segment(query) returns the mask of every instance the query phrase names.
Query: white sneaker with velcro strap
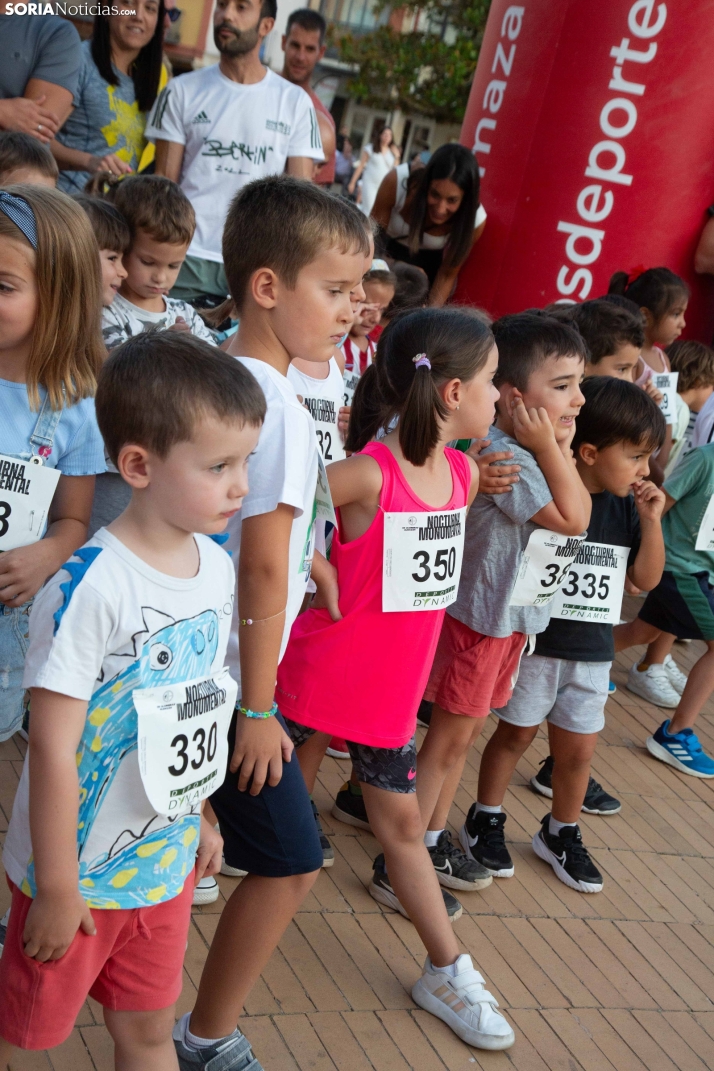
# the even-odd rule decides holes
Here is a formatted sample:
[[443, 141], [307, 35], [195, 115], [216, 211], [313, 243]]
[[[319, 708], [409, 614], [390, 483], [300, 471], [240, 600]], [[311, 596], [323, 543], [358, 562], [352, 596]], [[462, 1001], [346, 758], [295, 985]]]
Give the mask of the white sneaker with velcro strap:
[[412, 997], [417, 1004], [445, 1022], [463, 1041], [472, 1046], [488, 1050], [500, 1050], [509, 1048], [514, 1044], [515, 1035], [507, 1020], [497, 1010], [498, 1004], [494, 996], [485, 989], [484, 978], [473, 966], [470, 954], [461, 954], [456, 961], [453, 975], [451, 968], [439, 969], [432, 966], [431, 961], [427, 958], [423, 974], [412, 989]]

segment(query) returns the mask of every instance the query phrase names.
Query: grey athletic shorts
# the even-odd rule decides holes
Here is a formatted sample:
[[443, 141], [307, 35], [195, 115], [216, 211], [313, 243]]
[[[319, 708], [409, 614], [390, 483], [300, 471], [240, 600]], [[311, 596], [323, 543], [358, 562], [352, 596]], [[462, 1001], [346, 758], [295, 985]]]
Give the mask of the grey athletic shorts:
[[611, 662], [580, 662], [541, 656], [535, 654], [522, 658], [519, 675], [512, 697], [506, 706], [495, 712], [500, 719], [512, 725], [525, 727], [539, 725], [545, 720], [563, 729], [576, 733], [589, 734], [601, 731], [605, 724], [604, 709], [608, 694]]
[[[414, 736], [401, 748], [383, 748], [346, 741], [354, 769], [360, 782], [392, 792], [407, 794], [416, 791], [416, 740]], [[306, 742], [315, 730], [284, 717], [288, 732], [296, 749]]]

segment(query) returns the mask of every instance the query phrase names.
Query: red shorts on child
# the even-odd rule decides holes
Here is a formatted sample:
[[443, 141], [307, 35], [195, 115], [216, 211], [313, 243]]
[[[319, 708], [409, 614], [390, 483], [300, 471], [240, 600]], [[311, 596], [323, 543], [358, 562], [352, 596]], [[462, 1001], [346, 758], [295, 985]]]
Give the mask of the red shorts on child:
[[424, 698], [453, 713], [476, 718], [487, 717], [491, 708], [499, 708], [506, 705], [512, 694], [526, 640], [524, 633], [515, 632], [508, 637], [496, 638], [475, 632], [446, 613]]
[[90, 937], [80, 929], [62, 959], [42, 963], [25, 955], [22, 937], [28, 912], [33, 901], [10, 882], [12, 902], [5, 944], [0, 964], [0, 1037], [21, 1049], [39, 1050], [59, 1045], [69, 1036], [88, 994], [104, 1007], [118, 1011], [158, 1011], [175, 1003], [182, 989], [182, 969], [189, 925], [194, 881], [190, 874], [180, 895], [157, 905], [133, 909], [91, 910], [97, 933]]

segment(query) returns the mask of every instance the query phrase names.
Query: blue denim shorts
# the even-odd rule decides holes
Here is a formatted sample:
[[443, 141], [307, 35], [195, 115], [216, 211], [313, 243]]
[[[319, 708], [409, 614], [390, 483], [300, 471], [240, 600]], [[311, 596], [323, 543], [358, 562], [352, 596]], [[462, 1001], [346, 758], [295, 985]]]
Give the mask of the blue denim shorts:
[[8, 739], [21, 727], [25, 710], [28, 704], [27, 694], [22, 684], [25, 658], [29, 642], [29, 615], [33, 599], [19, 607], [12, 609], [0, 603], [0, 742]]

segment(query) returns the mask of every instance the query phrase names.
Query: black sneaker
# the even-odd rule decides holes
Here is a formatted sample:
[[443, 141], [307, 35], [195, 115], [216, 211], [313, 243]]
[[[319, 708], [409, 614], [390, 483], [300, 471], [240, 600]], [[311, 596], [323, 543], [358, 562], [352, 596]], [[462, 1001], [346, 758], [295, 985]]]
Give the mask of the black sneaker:
[[[373, 876], [368, 889], [370, 894], [376, 901], [397, 911], [405, 918], [409, 917], [404, 907], [399, 901], [390, 884], [386, 870], [384, 854], [380, 853], [375, 859], [373, 865]], [[452, 923], [463, 915], [463, 907], [459, 901], [445, 889], [441, 888], [442, 895], [449, 919]]]
[[429, 727], [433, 708], [433, 702], [422, 700], [418, 709], [417, 716], [417, 724], [418, 724], [424, 727]]
[[468, 857], [459, 847], [454, 844], [449, 831], [444, 830], [440, 835], [436, 845], [428, 848], [440, 884], [449, 888], [470, 891], [478, 891], [492, 884], [492, 875], [484, 866]]
[[[590, 777], [583, 805], [581, 809], [584, 813], [610, 816], [618, 813], [621, 809], [621, 802], [606, 792], [594, 778]], [[538, 793], [549, 798], [553, 797], [552, 786], [553, 757], [549, 755], [546, 759], [541, 761], [539, 771], [530, 781], [531, 785]]]
[[513, 876], [514, 872], [513, 862], [505, 844], [504, 827], [507, 816], [503, 813], [476, 812], [477, 803], [474, 803], [469, 810], [466, 820], [460, 831], [459, 840], [467, 856], [479, 863], [495, 877], [506, 878]]
[[597, 893], [603, 889], [603, 878], [591, 859], [582, 839], [579, 826], [565, 826], [556, 837], [549, 833], [550, 813], [542, 819], [540, 831], [534, 835], [532, 842], [533, 849], [538, 856], [551, 865], [557, 877], [566, 885], [578, 891], [586, 893]]
[[331, 867], [334, 863], [334, 851], [328, 838], [324, 833], [321, 824], [318, 811], [314, 801], [310, 798], [311, 805], [316, 824], [317, 829], [323, 854], [322, 868]]
[[348, 780], [338, 793], [333, 805], [332, 812], [333, 817], [347, 824], [370, 831], [370, 827], [362, 794], [355, 789]]

